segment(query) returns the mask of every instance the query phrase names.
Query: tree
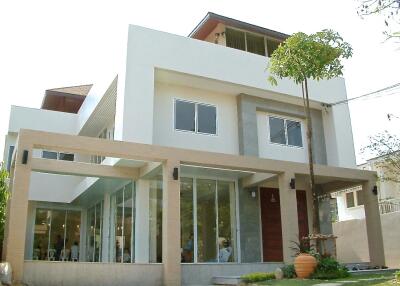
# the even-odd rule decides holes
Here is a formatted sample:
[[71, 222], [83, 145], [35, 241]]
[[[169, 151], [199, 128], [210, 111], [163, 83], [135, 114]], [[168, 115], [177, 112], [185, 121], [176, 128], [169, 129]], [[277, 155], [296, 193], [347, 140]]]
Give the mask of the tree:
[[369, 138], [369, 144], [360, 150], [365, 154], [371, 155], [377, 159], [374, 163], [376, 167], [382, 171], [379, 175], [379, 179], [382, 181], [390, 181], [400, 183], [400, 139], [398, 136], [390, 134], [388, 131], [386, 131], [370, 137]]
[[4, 237], [4, 230], [6, 218], [7, 206], [7, 202], [9, 197], [8, 186], [8, 173], [6, 169], [4, 168], [4, 164], [0, 162], [0, 242], [2, 242]]
[[[384, 16], [384, 23], [386, 27], [384, 33], [387, 39], [394, 38], [400, 39], [400, 32], [399, 28], [400, 22], [400, 13], [399, 15], [400, 7], [400, 0], [359, 0], [361, 4], [360, 5], [357, 12], [359, 16], [364, 17], [362, 16], [367, 16], [377, 14]], [[393, 26], [396, 26], [395, 30], [398, 30], [393, 32]]]
[[284, 41], [272, 54], [269, 64], [269, 70], [271, 74], [268, 79], [272, 85], [278, 85], [276, 78], [290, 78], [297, 84], [301, 85], [302, 91], [304, 111], [306, 116], [307, 134], [308, 156], [310, 179], [310, 184], [313, 200], [313, 234], [320, 234], [319, 223], [318, 196], [315, 184], [313, 161], [312, 134], [312, 125], [310, 113], [310, 108], [308, 84], [308, 79], [318, 80], [335, 78], [342, 75], [343, 66], [341, 60], [346, 59], [352, 56], [352, 49], [350, 45], [342, 39], [338, 33], [331, 30], [325, 30], [309, 35], [299, 32], [294, 34]]

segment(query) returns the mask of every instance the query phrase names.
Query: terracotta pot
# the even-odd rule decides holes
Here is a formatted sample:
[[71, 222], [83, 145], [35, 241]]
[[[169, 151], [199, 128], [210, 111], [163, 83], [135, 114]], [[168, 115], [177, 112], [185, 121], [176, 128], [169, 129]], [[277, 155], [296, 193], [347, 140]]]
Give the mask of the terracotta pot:
[[295, 271], [298, 278], [308, 278], [314, 271], [317, 265], [317, 260], [311, 255], [303, 253], [301, 253], [295, 258], [294, 263]]

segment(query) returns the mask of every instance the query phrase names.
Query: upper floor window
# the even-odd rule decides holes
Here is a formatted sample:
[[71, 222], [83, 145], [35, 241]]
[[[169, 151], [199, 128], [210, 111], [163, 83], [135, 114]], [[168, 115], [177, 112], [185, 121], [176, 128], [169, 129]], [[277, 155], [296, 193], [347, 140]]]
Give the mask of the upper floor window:
[[230, 28], [226, 28], [226, 33], [225, 31], [226, 39], [226, 46], [264, 56], [268, 55], [269, 58], [275, 49], [279, 46], [280, 42], [279, 41], [270, 39], [263, 36], [252, 33], [234, 29]]
[[355, 191], [346, 193], [346, 204], [347, 208], [351, 208], [356, 206], [360, 206], [364, 205], [362, 193], [360, 192], [362, 192], [360, 189], [359, 191]]
[[198, 133], [216, 135], [216, 117], [216, 107], [212, 105], [180, 100], [175, 100], [175, 130], [188, 131]]
[[301, 123], [297, 121], [276, 117], [269, 116], [269, 130], [270, 142], [273, 143], [285, 145], [290, 146], [302, 147], [303, 145], [302, 140]]
[[74, 154], [58, 152], [53, 151], [49, 151], [43, 150], [42, 153], [42, 158], [49, 159], [70, 161], [74, 161]]

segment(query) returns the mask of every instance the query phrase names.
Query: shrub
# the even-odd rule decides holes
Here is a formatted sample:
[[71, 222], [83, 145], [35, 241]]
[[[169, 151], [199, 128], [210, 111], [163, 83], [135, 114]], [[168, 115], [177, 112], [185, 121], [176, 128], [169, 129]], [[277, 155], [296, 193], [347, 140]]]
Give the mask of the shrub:
[[395, 274], [395, 275], [397, 282], [400, 282], [400, 271], [397, 271]]
[[326, 257], [320, 259], [317, 266], [315, 271], [312, 275], [312, 278], [317, 279], [329, 279], [344, 278], [349, 276], [350, 275], [346, 267], [339, 264], [334, 258], [330, 257]]
[[259, 282], [262, 281], [275, 279], [275, 274], [271, 272], [254, 272], [256, 273], [251, 273], [243, 275], [241, 277], [242, 280], [247, 283]]
[[284, 278], [295, 278], [296, 276], [295, 269], [293, 264], [289, 264], [291, 265], [285, 265], [282, 269], [283, 274]]

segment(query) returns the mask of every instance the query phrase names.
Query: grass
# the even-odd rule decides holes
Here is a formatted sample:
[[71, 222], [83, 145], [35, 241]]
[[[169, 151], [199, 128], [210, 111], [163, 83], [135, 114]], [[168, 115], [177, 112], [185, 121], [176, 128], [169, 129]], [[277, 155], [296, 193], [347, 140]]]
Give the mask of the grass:
[[[299, 279], [270, 280], [258, 283], [257, 285], [262, 285], [285, 286], [309, 286], [318, 284], [323, 283], [338, 283], [342, 281], [350, 281], [347, 283], [343, 283], [343, 285], [350, 285], [359, 286], [364, 285], [387, 286], [395, 286], [400, 285], [399, 283], [394, 283], [393, 281], [394, 277], [394, 273], [388, 273], [386, 274], [379, 274], [357, 275], [352, 275], [351, 277], [338, 279], [328, 280]], [[365, 280], [367, 279], [376, 279], [374, 280]]]

